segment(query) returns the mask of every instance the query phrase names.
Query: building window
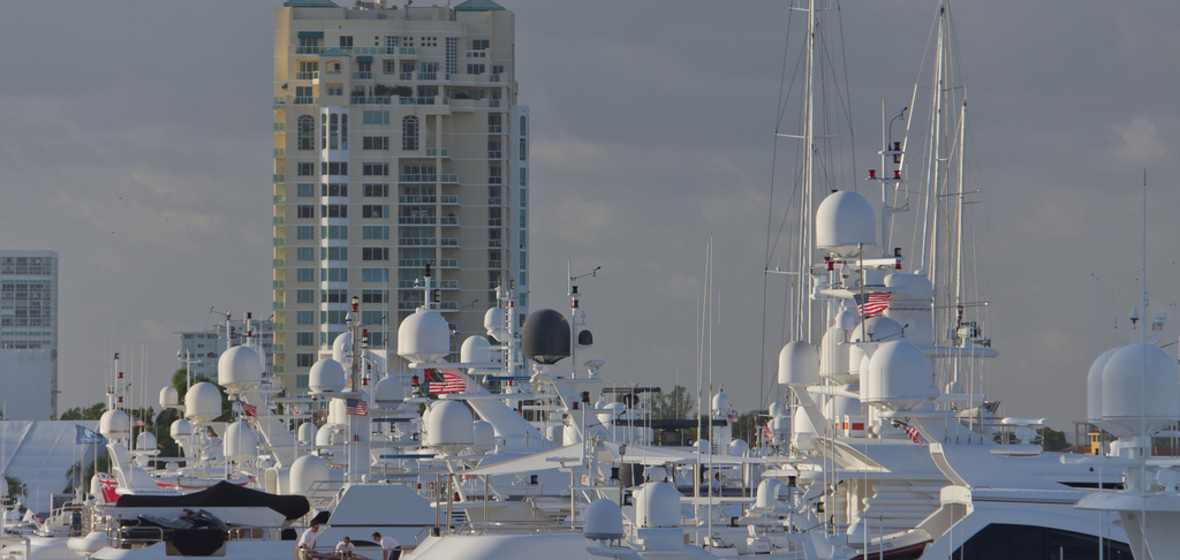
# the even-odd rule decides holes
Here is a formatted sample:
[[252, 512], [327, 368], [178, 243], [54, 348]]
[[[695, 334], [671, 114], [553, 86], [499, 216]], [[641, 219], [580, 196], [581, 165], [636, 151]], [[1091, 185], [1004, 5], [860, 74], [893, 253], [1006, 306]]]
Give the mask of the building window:
[[377, 304], [388, 303], [388, 290], [362, 290], [361, 299], [362, 303]]
[[297, 218], [314, 218], [314, 205], [297, 205]]
[[363, 187], [365, 197], [389, 197], [389, 184], [364, 184]]
[[338, 226], [332, 225], [334, 226], [321, 226], [321, 239], [348, 239], [348, 233], [347, 226], [342, 225]]
[[321, 291], [322, 303], [348, 303], [349, 299], [346, 289], [328, 289]]
[[500, 140], [496, 139], [489, 139], [487, 143], [488, 147], [488, 159], [502, 159], [502, 148]]
[[308, 115], [303, 115], [298, 118], [297, 123], [297, 149], [302, 150], [313, 150], [315, 145], [314, 138], [314, 118]]
[[325, 197], [348, 197], [348, 187], [347, 183], [327, 183], [322, 185], [321, 190], [321, 195]]
[[345, 324], [345, 320], [348, 312], [344, 311], [340, 311], [328, 311], [322, 314], [321, 315], [321, 324], [340, 325]]
[[296, 353], [296, 362], [297, 367], [310, 367], [314, 364], [315, 353]]
[[502, 132], [502, 128], [501, 115], [497, 113], [492, 113], [488, 115], [488, 130], [489, 134], [498, 134]]
[[332, 162], [330, 161], [321, 163], [321, 169], [322, 175], [348, 175], [348, 162]]
[[316, 344], [315, 339], [315, 333], [311, 332], [300, 332], [296, 333], [297, 345], [302, 346], [313, 346]]
[[314, 269], [308, 268], [298, 268], [297, 271], [297, 282], [314, 282]]
[[327, 277], [327, 281], [332, 282], [346, 282], [348, 279], [348, 268], [326, 268]]
[[380, 150], [385, 151], [389, 150], [389, 136], [363, 136], [362, 148], [365, 150]]
[[321, 256], [322, 260], [337, 261], [348, 261], [348, 247], [326, 247], [321, 249]]
[[366, 176], [388, 176], [389, 172], [389, 164], [386, 162], [365, 162], [362, 166], [362, 174]]
[[297, 240], [309, 240], [314, 239], [314, 226], [297, 226]]
[[458, 38], [452, 37], [445, 38], [445, 42], [446, 77], [449, 79], [451, 75], [457, 73], [458, 43]]
[[527, 174], [528, 169], [523, 167], [519, 169], [519, 183], [522, 188], [528, 185]]
[[389, 270], [381, 268], [364, 268], [362, 271], [362, 282], [380, 282], [384, 283], [389, 281]]
[[302, 176], [314, 176], [314, 162], [298, 162], [297, 165], [297, 175]]
[[383, 74], [388, 75], [392, 75], [397, 73], [397, 65], [395, 60], [385, 60], [383, 64]]
[[364, 247], [362, 250], [362, 261], [389, 261], [389, 249], [385, 247]]
[[519, 157], [520, 161], [527, 161], [527, 140], [522, 137], [519, 142]]
[[343, 49], [351, 49], [353, 46], [353, 37], [349, 35], [343, 35], [339, 37], [339, 47]]
[[484, 74], [486, 70], [486, 66], [483, 64], [467, 64], [467, 74], [476, 75], [480, 75]]
[[362, 113], [363, 120], [363, 124], [384, 125], [388, 125], [390, 120], [389, 117], [389, 111], [371, 110], [367, 110]]
[[498, 165], [489, 166], [489, 176], [488, 181], [489, 185], [498, 185], [502, 184], [502, 168]]
[[297, 302], [302, 304], [307, 303], [314, 303], [314, 290], [308, 289], [301, 289], [296, 291], [297, 297]]
[[405, 151], [415, 151], [419, 149], [419, 138], [418, 117], [411, 115], [403, 117], [402, 124], [402, 138], [403, 144], [402, 149]]
[[299, 183], [297, 186], [298, 197], [311, 197], [315, 196], [315, 188], [314, 184], [310, 183]]
[[475, 39], [471, 41], [471, 51], [485, 51], [489, 49], [490, 45], [490, 40], [486, 39]]
[[348, 214], [347, 210], [349, 206], [342, 204], [331, 204], [327, 205], [321, 205], [322, 215], [323, 217], [332, 218], [347, 218]]
[[362, 205], [362, 216], [365, 218], [383, 218], [388, 216], [388, 205]]
[[330, 84], [326, 86], [326, 94], [330, 96], [339, 96], [343, 95], [343, 86], [340, 84]]
[[362, 239], [369, 240], [389, 240], [389, 226], [362, 226]]
[[314, 324], [314, 311], [297, 311], [297, 324], [302, 325], [310, 325]]
[[302, 261], [310, 261], [314, 260], [314, 247], [297, 247], [297, 260]]

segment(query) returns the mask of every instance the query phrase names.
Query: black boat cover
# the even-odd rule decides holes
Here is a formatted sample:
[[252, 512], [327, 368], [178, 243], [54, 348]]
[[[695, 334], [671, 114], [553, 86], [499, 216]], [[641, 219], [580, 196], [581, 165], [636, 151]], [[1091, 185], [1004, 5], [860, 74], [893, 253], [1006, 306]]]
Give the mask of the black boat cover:
[[157, 496], [129, 494], [120, 496], [114, 507], [170, 507], [193, 508], [228, 507], [267, 507], [283, 515], [288, 520], [298, 519], [310, 511], [310, 505], [306, 497], [294, 495], [277, 495], [238, 486], [224, 480], [206, 489], [190, 494], [175, 496]]

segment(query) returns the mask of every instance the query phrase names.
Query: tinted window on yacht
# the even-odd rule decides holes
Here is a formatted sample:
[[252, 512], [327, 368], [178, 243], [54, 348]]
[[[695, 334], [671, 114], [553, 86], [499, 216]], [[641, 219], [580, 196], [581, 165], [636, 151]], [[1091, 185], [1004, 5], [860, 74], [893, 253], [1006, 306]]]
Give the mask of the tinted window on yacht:
[[973, 536], [950, 557], [954, 560], [1041, 560], [1052, 558], [1102, 558], [1110, 560], [1134, 560], [1130, 548], [1126, 543], [1106, 539], [1102, 540], [1103, 555], [1099, 556], [1099, 539], [1093, 535], [1043, 527], [1003, 524], [991, 524]]

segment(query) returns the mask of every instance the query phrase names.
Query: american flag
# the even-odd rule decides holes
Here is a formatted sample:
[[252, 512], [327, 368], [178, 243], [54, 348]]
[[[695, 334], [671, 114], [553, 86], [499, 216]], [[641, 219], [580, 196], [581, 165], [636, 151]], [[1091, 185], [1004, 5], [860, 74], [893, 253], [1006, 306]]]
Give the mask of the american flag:
[[917, 429], [905, 423], [896, 423], [895, 427], [902, 429], [905, 434], [915, 443], [920, 445], [926, 448], [926, 444], [921, 441], [920, 434]]
[[357, 399], [350, 398], [346, 400], [346, 411], [347, 415], [368, 416], [368, 408], [367, 403], [364, 399], [356, 398]]
[[257, 411], [257, 407], [248, 403], [242, 403], [242, 411], [244, 415], [254, 418], [258, 417]]
[[886, 310], [889, 306], [891, 296], [891, 292], [870, 292], [866, 294], [855, 294], [854, 299], [857, 305], [857, 309], [862, 317], [868, 317], [879, 314]]
[[461, 393], [466, 392], [466, 383], [458, 374], [449, 372], [440, 372], [436, 370], [427, 370], [425, 379], [429, 382], [428, 389], [431, 394], [447, 393]]
[[132, 425], [135, 427], [144, 427], [147, 425], [146, 422], [138, 417], [133, 417]]
[[738, 422], [740, 418], [736, 411], [730, 411], [727, 416], [727, 422], [730, 424], [734, 424]]

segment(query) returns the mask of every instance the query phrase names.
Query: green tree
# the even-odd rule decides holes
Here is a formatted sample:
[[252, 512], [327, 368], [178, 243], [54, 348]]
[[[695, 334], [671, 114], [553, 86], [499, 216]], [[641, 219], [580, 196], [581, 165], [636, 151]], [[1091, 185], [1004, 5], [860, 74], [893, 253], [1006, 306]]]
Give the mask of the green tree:
[[97, 403], [87, 407], [76, 407], [66, 410], [60, 417], [61, 420], [99, 420], [107, 408], [105, 403]]
[[4, 474], [4, 478], [8, 489], [8, 495], [12, 498], [17, 498], [24, 497], [27, 492], [27, 486], [18, 478], [8, 474]]
[[696, 401], [684, 386], [676, 385], [670, 392], [657, 394], [651, 397], [651, 405], [652, 417], [656, 419], [682, 419], [695, 417], [696, 407]]
[[1045, 451], [1057, 451], [1071, 446], [1066, 438], [1064, 432], [1054, 430], [1046, 426], [1037, 429], [1042, 439], [1042, 446]]

